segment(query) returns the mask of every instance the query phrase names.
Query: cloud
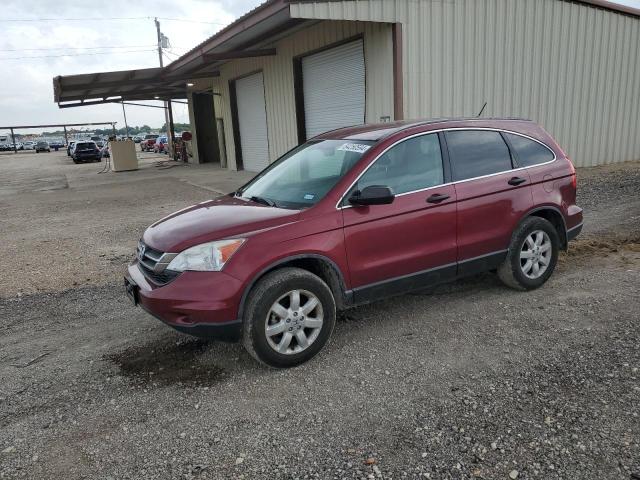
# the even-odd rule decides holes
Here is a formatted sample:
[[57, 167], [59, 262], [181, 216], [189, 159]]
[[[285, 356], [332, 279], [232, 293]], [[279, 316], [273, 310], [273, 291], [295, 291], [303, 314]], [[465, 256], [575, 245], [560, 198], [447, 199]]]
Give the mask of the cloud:
[[[163, 33], [169, 37], [172, 46], [164, 60], [165, 64], [209, 37], [239, 16], [259, 4], [261, 0], [196, 0], [140, 2], [117, 0], [99, 4], [78, 0], [4, 0], [0, 23], [0, 126], [105, 121], [117, 121], [120, 126], [124, 125], [121, 105], [106, 105], [61, 109], [53, 102], [52, 80], [54, 76], [154, 67], [158, 66], [154, 17], [164, 17], [160, 20]], [[127, 107], [127, 120], [130, 125], [147, 124], [158, 127], [165, 122], [163, 111], [159, 109], [136, 107]], [[187, 107], [175, 104], [174, 112], [175, 122], [188, 122]], [[56, 18], [49, 21], [7, 22], [8, 19], [37, 19]], [[216, 22], [212, 24], [165, 20], [164, 18], [188, 19], [197, 22]], [[133, 20], [109, 20], [114, 17], [143, 17]]]

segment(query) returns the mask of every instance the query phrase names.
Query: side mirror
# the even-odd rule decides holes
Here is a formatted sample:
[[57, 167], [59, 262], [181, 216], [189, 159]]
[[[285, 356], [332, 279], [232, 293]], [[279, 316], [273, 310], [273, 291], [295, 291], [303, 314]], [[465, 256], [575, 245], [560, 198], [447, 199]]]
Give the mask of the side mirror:
[[372, 185], [366, 187], [361, 191], [356, 191], [349, 197], [348, 201], [353, 205], [367, 206], [370, 205], [384, 205], [393, 203], [395, 196], [391, 188], [387, 186]]

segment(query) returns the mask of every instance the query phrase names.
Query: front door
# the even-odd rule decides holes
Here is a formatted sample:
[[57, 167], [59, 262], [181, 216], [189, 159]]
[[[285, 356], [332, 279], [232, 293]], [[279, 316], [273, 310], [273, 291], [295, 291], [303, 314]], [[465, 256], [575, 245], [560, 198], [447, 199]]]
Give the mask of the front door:
[[346, 196], [369, 185], [382, 185], [390, 187], [396, 196], [392, 205], [350, 206], [345, 199], [343, 205], [345, 242], [355, 302], [359, 303], [448, 280], [456, 275], [456, 193], [453, 185], [445, 185], [445, 171], [439, 134], [424, 134], [403, 141], [393, 146], [377, 159], [359, 179]]

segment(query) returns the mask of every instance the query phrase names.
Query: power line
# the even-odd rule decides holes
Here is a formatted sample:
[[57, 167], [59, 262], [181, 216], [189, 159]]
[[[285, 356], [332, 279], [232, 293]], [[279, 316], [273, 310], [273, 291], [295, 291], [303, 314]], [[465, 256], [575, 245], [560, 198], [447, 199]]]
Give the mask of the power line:
[[9, 52], [32, 51], [41, 51], [64, 50], [86, 50], [109, 49], [132, 48], [155, 47], [155, 44], [149, 44], [147, 45], [131, 45], [115, 46], [93, 47], [59, 47], [37, 48], [31, 48], [9, 49], [0, 49], [0, 52]]
[[156, 18], [161, 19], [167, 21], [173, 21], [182, 22], [195, 23], [204, 24], [219, 25], [224, 26], [228, 25], [227, 23], [215, 22], [202, 21], [189, 19], [180, 18], [158, 17]]
[[[71, 18], [42, 18], [20, 19], [4, 19], [0, 18], [0, 22], [9, 23], [34, 22], [63, 21], [97, 21], [110, 20], [114, 21], [129, 20], [146, 20], [154, 18], [147, 16], [145, 17], [93, 17]], [[172, 21], [193, 23], [217, 25], [227, 25], [226, 23], [216, 22], [211, 22], [181, 18], [157, 17], [160, 19], [168, 21]]]
[[96, 52], [78, 53], [55, 55], [29, 56], [15, 57], [0, 57], [0, 61], [9, 60], [23, 60], [34, 59], [49, 58], [72, 57], [80, 56], [103, 55], [113, 54], [134, 53], [138, 53], [155, 51], [155, 49], [145, 49], [141, 50], [118, 51], [114, 52]]

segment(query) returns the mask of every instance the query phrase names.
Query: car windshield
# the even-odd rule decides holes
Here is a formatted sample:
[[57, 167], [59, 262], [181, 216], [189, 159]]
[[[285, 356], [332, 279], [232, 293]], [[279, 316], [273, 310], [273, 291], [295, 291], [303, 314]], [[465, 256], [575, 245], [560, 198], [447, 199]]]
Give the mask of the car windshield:
[[356, 163], [374, 143], [370, 141], [323, 140], [307, 142], [279, 159], [257, 176], [248, 184], [236, 192], [236, 196], [281, 208], [300, 209], [311, 207], [321, 200]]

